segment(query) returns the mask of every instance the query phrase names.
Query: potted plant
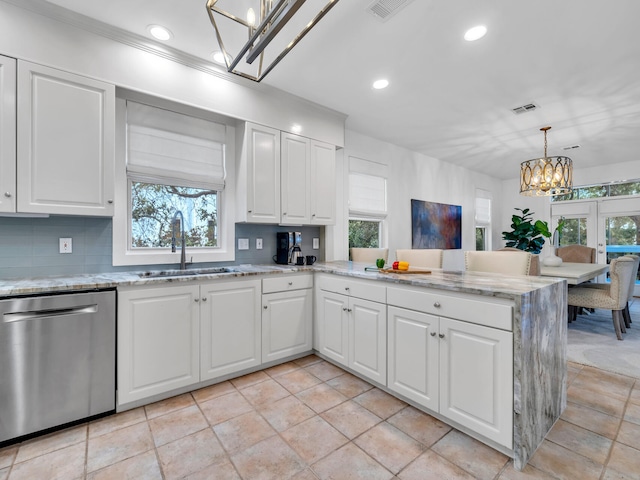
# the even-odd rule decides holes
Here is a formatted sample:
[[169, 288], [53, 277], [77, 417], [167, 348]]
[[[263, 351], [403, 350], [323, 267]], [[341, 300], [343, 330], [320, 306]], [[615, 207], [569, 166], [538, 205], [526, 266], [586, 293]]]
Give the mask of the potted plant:
[[539, 220], [534, 221], [532, 217], [534, 213], [527, 209], [514, 208], [522, 213], [522, 215], [514, 214], [512, 217], [511, 232], [502, 232], [507, 247], [513, 247], [535, 254], [540, 254], [546, 238], [551, 238], [551, 233], [547, 222]]

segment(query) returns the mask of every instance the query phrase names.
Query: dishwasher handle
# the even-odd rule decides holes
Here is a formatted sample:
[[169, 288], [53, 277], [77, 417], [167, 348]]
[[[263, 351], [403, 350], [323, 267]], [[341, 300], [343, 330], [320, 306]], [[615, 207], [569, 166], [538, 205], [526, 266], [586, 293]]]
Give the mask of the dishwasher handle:
[[3, 318], [4, 323], [32, 320], [36, 320], [48, 317], [65, 316], [79, 314], [97, 313], [97, 304], [92, 304], [94, 305], [80, 306], [70, 308], [50, 309], [32, 311], [4, 313]]

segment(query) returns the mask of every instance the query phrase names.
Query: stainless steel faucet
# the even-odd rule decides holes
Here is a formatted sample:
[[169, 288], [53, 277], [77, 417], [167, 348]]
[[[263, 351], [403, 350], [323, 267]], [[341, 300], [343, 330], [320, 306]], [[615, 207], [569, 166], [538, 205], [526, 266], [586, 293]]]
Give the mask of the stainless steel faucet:
[[181, 251], [180, 270], [186, 270], [185, 232], [184, 225], [184, 218], [182, 212], [178, 209], [174, 214], [172, 220], [172, 230], [171, 249], [172, 253], [176, 253], [176, 241], [175, 230], [176, 220], [179, 215], [180, 217], [181, 243]]

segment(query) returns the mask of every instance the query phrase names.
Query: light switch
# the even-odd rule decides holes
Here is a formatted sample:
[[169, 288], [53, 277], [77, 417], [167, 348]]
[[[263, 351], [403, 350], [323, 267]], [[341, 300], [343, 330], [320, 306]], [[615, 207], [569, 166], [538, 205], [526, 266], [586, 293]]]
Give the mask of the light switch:
[[72, 253], [72, 238], [59, 238], [59, 253], [63, 254], [64, 253]]
[[256, 249], [259, 250], [263, 248], [263, 239], [261, 238], [256, 238]]
[[320, 247], [320, 245], [319, 238], [313, 238], [312, 243], [312, 248], [315, 249], [319, 249]]
[[238, 250], [248, 250], [249, 248], [249, 239], [247, 238], [238, 238]]

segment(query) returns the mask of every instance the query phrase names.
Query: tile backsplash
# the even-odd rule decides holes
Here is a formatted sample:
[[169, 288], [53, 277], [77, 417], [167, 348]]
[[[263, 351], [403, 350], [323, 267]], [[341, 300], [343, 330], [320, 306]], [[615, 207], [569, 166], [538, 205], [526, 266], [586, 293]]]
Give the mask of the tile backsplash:
[[[110, 272], [150, 269], [150, 266], [120, 266], [116, 267], [112, 265], [112, 218], [64, 216], [52, 216], [45, 218], [0, 217], [0, 279], [38, 276]], [[201, 264], [202, 267], [217, 265], [242, 264], [271, 264], [276, 251], [276, 231], [302, 231], [302, 250], [304, 254], [316, 255], [319, 261], [324, 258], [323, 231], [322, 227], [286, 227], [270, 225], [236, 224], [236, 238], [247, 238], [249, 242], [249, 250], [238, 250], [236, 241], [236, 261], [213, 264]], [[72, 238], [72, 254], [59, 254], [59, 238]], [[320, 250], [312, 250], [312, 238], [320, 238]], [[256, 238], [263, 238], [263, 249], [257, 251], [256, 247]], [[175, 264], [158, 265], [153, 268], [177, 268]]]

